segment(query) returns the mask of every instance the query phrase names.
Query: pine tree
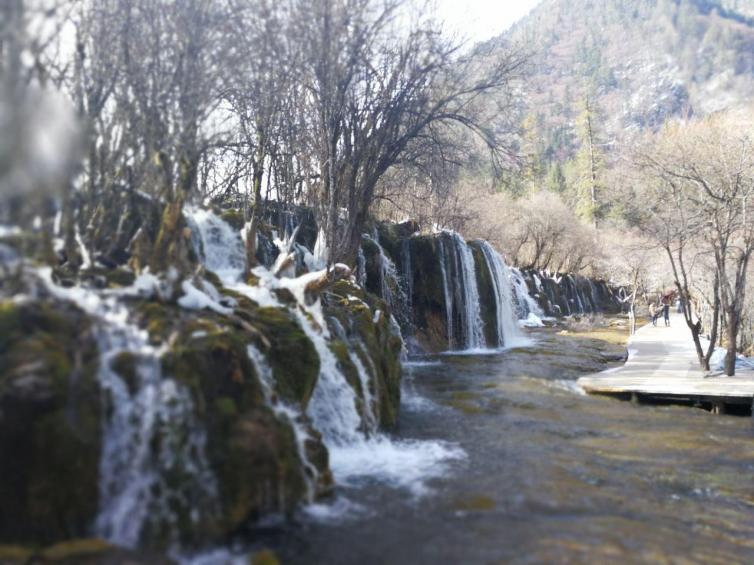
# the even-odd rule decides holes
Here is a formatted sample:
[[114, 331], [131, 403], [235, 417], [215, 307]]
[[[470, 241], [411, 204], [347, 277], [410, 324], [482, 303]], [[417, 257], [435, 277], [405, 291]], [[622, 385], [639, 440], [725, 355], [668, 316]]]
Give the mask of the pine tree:
[[583, 111], [579, 118], [578, 129], [580, 148], [575, 158], [574, 171], [576, 176], [574, 184], [576, 192], [577, 208], [580, 217], [592, 224], [595, 230], [598, 228], [598, 223], [602, 216], [602, 202], [603, 198], [601, 182], [605, 165], [604, 157], [599, 147], [598, 128], [599, 120], [595, 103], [589, 94], [584, 97]]

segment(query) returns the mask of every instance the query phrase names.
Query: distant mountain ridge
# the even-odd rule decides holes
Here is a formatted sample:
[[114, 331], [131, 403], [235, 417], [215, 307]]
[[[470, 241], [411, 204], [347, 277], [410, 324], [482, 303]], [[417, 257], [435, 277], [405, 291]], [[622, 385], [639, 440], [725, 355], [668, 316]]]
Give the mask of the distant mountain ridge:
[[578, 119], [588, 98], [595, 111], [607, 151], [614, 142], [639, 131], [658, 128], [669, 118], [687, 113], [702, 114], [754, 102], [754, 0], [544, 0], [526, 17], [501, 36], [492, 40], [493, 45], [516, 41], [533, 52], [531, 73], [524, 87], [524, 105], [521, 118], [532, 139], [539, 139], [537, 151], [544, 163], [560, 162], [572, 157], [579, 148]]

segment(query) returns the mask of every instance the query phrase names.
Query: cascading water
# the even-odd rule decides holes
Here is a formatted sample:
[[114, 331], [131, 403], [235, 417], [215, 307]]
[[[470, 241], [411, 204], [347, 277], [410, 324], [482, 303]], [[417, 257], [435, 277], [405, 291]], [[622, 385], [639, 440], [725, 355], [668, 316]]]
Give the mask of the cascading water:
[[[466, 350], [473, 350], [485, 348], [484, 327], [481, 315], [479, 292], [477, 284], [473, 254], [467, 243], [456, 232], [444, 232], [440, 240], [442, 252], [440, 256], [446, 300], [446, 308], [448, 321], [457, 316], [461, 333], [459, 345]], [[448, 330], [449, 342], [452, 349], [457, 342], [453, 333], [453, 325], [449, 323]], [[448, 250], [445, 245], [450, 246]]]
[[366, 264], [366, 260], [363, 249], [360, 245], [358, 250], [357, 261], [357, 279], [358, 283], [362, 288], [366, 288], [367, 280]]
[[411, 320], [410, 311], [411, 307], [405, 290], [406, 286], [405, 277], [399, 277], [398, 271], [395, 264], [380, 244], [377, 233], [372, 236], [365, 236], [374, 243], [378, 250], [378, 259], [380, 271], [380, 295], [386, 301], [399, 324], [400, 328], [406, 330], [410, 328]]
[[[103, 441], [100, 462], [100, 508], [95, 528], [98, 535], [114, 543], [130, 547], [136, 546], [151, 527], [163, 529], [168, 526], [173, 536], [177, 530], [177, 508], [197, 524], [217, 511], [217, 494], [215, 478], [206, 459], [206, 433], [196, 419], [191, 395], [185, 386], [161, 374], [161, 350], [149, 345], [147, 332], [128, 322], [128, 310], [119, 297], [153, 292], [158, 283], [154, 277], [144, 276], [133, 287], [115, 292], [98, 292], [77, 287], [68, 289], [55, 286], [47, 270], [40, 273], [49, 291], [57, 298], [74, 302], [95, 319], [101, 360], [98, 378], [103, 395]], [[135, 378], [128, 381], [112, 368], [113, 361], [121, 354], [129, 354], [135, 357]], [[179, 485], [166, 479], [167, 475], [183, 477]]]
[[452, 274], [449, 270], [448, 256], [445, 247], [444, 243], [441, 239], [439, 242], [439, 260], [441, 271], [446, 315], [446, 319], [448, 342], [448, 348], [452, 350], [455, 345], [455, 337], [453, 319], [453, 295], [451, 291], [453, 284]]
[[[349, 358], [358, 371], [363, 400], [360, 404], [355, 391], [339, 368], [338, 359], [330, 348], [330, 332], [318, 299], [312, 303], [306, 300], [305, 291], [307, 284], [323, 275], [323, 271], [313, 272], [297, 278], [280, 279], [261, 266], [252, 271], [259, 279], [259, 285], [251, 286], [239, 281], [239, 275], [243, 270], [234, 265], [223, 266], [223, 261], [236, 257], [243, 247], [231, 228], [216, 229], [222, 221], [210, 213], [193, 211], [191, 220], [200, 236], [204, 260], [212, 264], [227, 287], [247, 296], [260, 305], [287, 308], [272, 291], [285, 287], [296, 299], [296, 306], [289, 309], [296, 316], [300, 326], [317, 351], [320, 361], [320, 373], [306, 412], [314, 427], [321, 433], [330, 455], [330, 465], [337, 480], [344, 482], [367, 475], [409, 489], [417, 494], [425, 491], [425, 480], [443, 474], [448, 461], [465, 457], [460, 449], [441, 442], [431, 441], [393, 441], [378, 431], [377, 401], [372, 392], [373, 378], [351, 343]], [[263, 358], [258, 351], [250, 350], [250, 354], [261, 373], [265, 373]], [[228, 252], [228, 246], [237, 248], [235, 252]], [[311, 265], [319, 265], [320, 261], [313, 261]], [[362, 405], [362, 415], [357, 409]]]
[[590, 297], [592, 302], [593, 308], [593, 312], [597, 312], [599, 309], [600, 302], [597, 289], [595, 284], [591, 279], [587, 279], [590, 289]]
[[231, 279], [235, 281], [239, 279], [246, 267], [246, 252], [240, 234], [210, 211], [196, 208], [186, 210], [186, 215], [192, 230], [193, 243], [203, 265], [224, 280]]
[[[518, 317], [522, 320], [526, 320], [533, 316], [541, 320], [545, 315], [542, 309], [534, 298], [530, 295], [527, 283], [522, 273], [517, 269], [513, 268], [511, 271], [511, 279], [517, 305], [518, 305]], [[541, 281], [538, 288], [541, 293]]]
[[511, 290], [512, 280], [511, 273], [500, 254], [496, 252], [488, 242], [482, 241], [480, 245], [489, 271], [496, 299], [495, 303], [498, 341], [498, 347], [512, 346], [517, 342], [521, 342], [522, 337], [513, 312]]

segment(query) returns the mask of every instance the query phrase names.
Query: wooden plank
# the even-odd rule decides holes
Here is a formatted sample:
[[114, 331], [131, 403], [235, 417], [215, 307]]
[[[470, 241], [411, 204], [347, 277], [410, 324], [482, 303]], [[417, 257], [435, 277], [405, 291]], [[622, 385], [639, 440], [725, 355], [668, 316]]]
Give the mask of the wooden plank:
[[661, 319], [656, 327], [649, 324], [637, 331], [628, 343], [629, 357], [626, 363], [621, 367], [578, 379], [578, 384], [589, 394], [629, 394], [633, 393], [649, 396], [695, 399], [726, 399], [730, 402], [743, 403], [754, 398], [754, 370], [738, 370], [735, 377], [705, 376], [699, 368], [689, 330], [680, 314], [672, 314], [670, 327], [666, 327]]

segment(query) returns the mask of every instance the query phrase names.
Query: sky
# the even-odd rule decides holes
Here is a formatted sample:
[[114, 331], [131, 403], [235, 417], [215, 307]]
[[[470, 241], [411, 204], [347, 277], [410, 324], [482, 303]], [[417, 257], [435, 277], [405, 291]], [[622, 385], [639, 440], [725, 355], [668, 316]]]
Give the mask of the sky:
[[449, 31], [458, 32], [460, 36], [473, 42], [486, 40], [498, 35], [507, 29], [514, 23], [527, 14], [541, 0], [437, 0], [438, 16], [446, 22]]

